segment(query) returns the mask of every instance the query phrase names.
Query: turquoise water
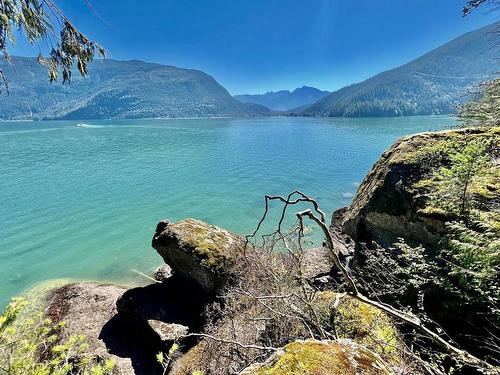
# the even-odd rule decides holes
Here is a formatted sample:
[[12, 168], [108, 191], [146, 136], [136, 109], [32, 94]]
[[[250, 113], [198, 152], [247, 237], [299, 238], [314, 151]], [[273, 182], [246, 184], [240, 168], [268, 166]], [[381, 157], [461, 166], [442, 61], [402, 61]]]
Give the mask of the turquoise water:
[[285, 194], [297, 188], [316, 198], [329, 216], [334, 209], [348, 204], [365, 174], [383, 151], [399, 137], [407, 134], [444, 128], [454, 123], [453, 119], [445, 117], [410, 117], [406, 118], [324, 119], [294, 118], [99, 121], [86, 122], [87, 126], [77, 126], [75, 121], [18, 122], [0, 123], [0, 305], [4, 305], [10, 297], [43, 280], [57, 278], [95, 279], [125, 283], [138, 283], [147, 281], [132, 270], [150, 274], [162, 261], [149, 244], [157, 222], [164, 218], [175, 220], [187, 217], [198, 218], [242, 234], [250, 233], [260, 217], [264, 194]]

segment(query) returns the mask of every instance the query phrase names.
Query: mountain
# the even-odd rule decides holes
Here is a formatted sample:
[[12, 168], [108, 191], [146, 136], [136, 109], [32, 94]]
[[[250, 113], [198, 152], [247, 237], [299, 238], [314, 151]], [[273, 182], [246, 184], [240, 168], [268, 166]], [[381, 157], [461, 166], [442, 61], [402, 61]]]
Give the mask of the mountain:
[[235, 95], [234, 97], [240, 101], [246, 103], [253, 103], [262, 105], [277, 111], [291, 111], [295, 109], [315, 102], [329, 94], [331, 92], [321, 90], [311, 87], [303, 86], [302, 88], [298, 88], [291, 92], [288, 90], [283, 90], [275, 92], [268, 92], [264, 94], [254, 95], [244, 94], [246, 95]]
[[343, 88], [331, 94], [308, 107], [300, 114], [307, 116], [388, 116], [411, 115], [447, 114], [456, 112], [456, 106], [464, 102], [467, 97], [467, 90], [480, 81], [488, 78], [498, 71], [499, 44], [494, 42], [492, 32], [500, 31], [500, 21], [496, 23], [463, 35], [404, 65], [377, 75], [360, 83]]
[[8, 65], [5, 61], [0, 62], [0, 67], [9, 80], [9, 95], [3, 93], [0, 102], [0, 119], [89, 119], [122, 118], [191, 117], [244, 116], [266, 115], [272, 113], [269, 109], [259, 105], [242, 103], [235, 99], [212, 77], [200, 71], [137, 61], [120, 61], [108, 59], [92, 62], [89, 67], [89, 77], [85, 78], [75, 74], [71, 84], [64, 85], [60, 83], [49, 84], [46, 70], [34, 58], [14, 57], [12, 65]]

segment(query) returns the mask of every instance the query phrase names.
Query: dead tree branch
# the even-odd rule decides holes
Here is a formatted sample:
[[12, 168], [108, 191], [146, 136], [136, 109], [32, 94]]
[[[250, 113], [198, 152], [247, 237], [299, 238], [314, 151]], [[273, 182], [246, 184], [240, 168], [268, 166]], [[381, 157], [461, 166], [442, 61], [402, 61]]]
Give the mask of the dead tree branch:
[[491, 368], [492, 366], [486, 362], [455, 346], [425, 326], [421, 320], [415, 315], [398, 310], [389, 305], [373, 300], [361, 293], [358, 288], [347, 267], [342, 262], [340, 257], [341, 251], [338, 241], [335, 241], [325, 220], [325, 214], [320, 210], [318, 202], [297, 190], [289, 194], [286, 198], [281, 196], [265, 196], [265, 211], [254, 232], [250, 235], [246, 237], [248, 243], [250, 239], [256, 236], [268, 214], [269, 210], [269, 203], [272, 201], [279, 201], [284, 203], [276, 231], [268, 235], [263, 235], [262, 238], [275, 235], [281, 233], [288, 207], [304, 202], [312, 205], [314, 209], [308, 209], [295, 213], [299, 222], [299, 241], [304, 235], [304, 224], [303, 219], [308, 218], [317, 224], [322, 231], [326, 241], [326, 245], [332, 255], [335, 266], [340, 272], [348, 287], [348, 294], [360, 301], [375, 307], [385, 312], [389, 315], [411, 326], [422, 333], [445, 350], [457, 356], [470, 365]]
[[193, 337], [202, 337], [207, 338], [214, 341], [222, 343], [234, 345], [239, 347], [243, 349], [252, 349], [266, 351], [275, 351], [279, 350], [278, 348], [248, 344], [244, 344], [234, 340], [231, 340], [219, 338], [212, 335], [200, 333], [192, 333], [187, 335], [183, 336], [184, 338]]

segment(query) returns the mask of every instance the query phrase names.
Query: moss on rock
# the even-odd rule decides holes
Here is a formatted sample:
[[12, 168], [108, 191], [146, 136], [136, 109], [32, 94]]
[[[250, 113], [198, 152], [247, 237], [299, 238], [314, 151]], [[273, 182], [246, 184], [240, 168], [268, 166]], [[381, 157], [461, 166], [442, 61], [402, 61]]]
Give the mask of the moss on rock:
[[[312, 303], [317, 310], [319, 315], [324, 317], [333, 312], [333, 322], [337, 333], [340, 338], [352, 339], [357, 343], [365, 346], [379, 355], [389, 363], [397, 366], [403, 363], [403, 359], [400, 354], [400, 350], [403, 346], [399, 333], [393, 322], [389, 316], [379, 309], [363, 302], [359, 301], [348, 295], [341, 295], [332, 291], [318, 292]], [[336, 304], [336, 308], [332, 307]]]
[[325, 341], [309, 340], [303, 341], [296, 341], [287, 345], [263, 364], [252, 365], [240, 374], [245, 375], [279, 375], [283, 374], [294, 375], [332, 375], [343, 374], [347, 375], [352, 374], [391, 374], [392, 372], [379, 356], [365, 347], [357, 344], [350, 340]]
[[349, 297], [341, 300], [337, 309], [337, 324], [339, 336], [354, 339], [358, 343], [366, 346], [392, 363], [400, 363], [402, 359], [399, 351], [402, 346], [399, 334], [391, 319], [382, 311], [370, 305]]
[[195, 281], [206, 290], [213, 291], [222, 287], [230, 274], [232, 266], [242, 254], [244, 243], [242, 238], [216, 226], [194, 219], [186, 219], [175, 223], [163, 221], [158, 224], [156, 232], [153, 238], [152, 245], [158, 252], [173, 271]]
[[[455, 219], [456, 213], [446, 207], [434, 204], [429, 194], [436, 190], [436, 172], [441, 168], [449, 165], [453, 154], [462, 147], [472, 142], [488, 144], [492, 150], [498, 150], [500, 135], [500, 128], [483, 128], [461, 129], [431, 133], [422, 133], [402, 138], [384, 153], [365, 178], [350, 206], [346, 211], [342, 220], [342, 229], [356, 240], [366, 241], [375, 240], [382, 244], [390, 244], [396, 241], [398, 237], [418, 241], [424, 244], [434, 246], [440, 242], [445, 231], [444, 222]], [[488, 203], [500, 199], [500, 186], [499, 182], [500, 170], [496, 157], [492, 153], [487, 175], [482, 178], [481, 183], [470, 187], [474, 195], [485, 208], [492, 205]], [[487, 217], [493, 227], [500, 226], [494, 218], [498, 213], [491, 216], [487, 209], [480, 214]]]

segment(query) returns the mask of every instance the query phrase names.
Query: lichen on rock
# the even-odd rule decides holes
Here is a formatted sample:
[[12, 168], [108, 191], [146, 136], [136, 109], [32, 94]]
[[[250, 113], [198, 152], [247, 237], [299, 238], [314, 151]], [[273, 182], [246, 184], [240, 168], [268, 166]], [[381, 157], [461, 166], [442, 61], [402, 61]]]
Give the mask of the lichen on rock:
[[392, 365], [397, 366], [402, 365], [404, 361], [400, 354], [403, 348], [402, 338], [392, 319], [379, 309], [368, 304], [360, 301], [346, 294], [340, 294], [330, 290], [317, 293], [311, 303], [314, 307], [318, 316], [328, 319], [332, 319], [337, 333], [339, 337], [353, 340], [357, 343], [362, 344], [379, 355], [386, 361]]
[[[400, 237], [436, 247], [446, 230], [445, 222], [454, 218], [453, 213], [433, 206], [430, 201], [428, 191], [432, 189], [431, 184], [432, 174], [441, 167], [449, 164], [450, 155], [459, 145], [474, 141], [488, 143], [492, 143], [492, 147], [498, 147], [500, 128], [472, 128], [429, 133], [422, 133], [402, 138], [386, 151], [382, 155], [362, 182], [350, 206], [343, 215], [342, 229], [354, 239], [364, 241], [375, 240], [383, 245], [392, 243]], [[482, 191], [477, 192], [478, 198], [492, 202], [500, 196], [500, 185], [492, 182]], [[492, 169], [498, 171], [498, 164], [493, 163]]]
[[252, 365], [240, 373], [243, 375], [279, 375], [283, 374], [292, 375], [313, 375], [364, 374], [369, 375], [389, 374], [394, 373], [377, 354], [362, 346], [350, 340], [322, 341], [309, 339], [311, 340], [299, 340], [286, 345], [283, 349], [279, 351], [268, 359], [265, 363]]
[[243, 252], [244, 242], [242, 238], [225, 230], [195, 219], [187, 219], [174, 223], [170, 223], [166, 220], [159, 223], [152, 241], [152, 245], [172, 269], [176, 273], [197, 282], [201, 287], [208, 291], [215, 291], [223, 287], [231, 273], [231, 268]]

